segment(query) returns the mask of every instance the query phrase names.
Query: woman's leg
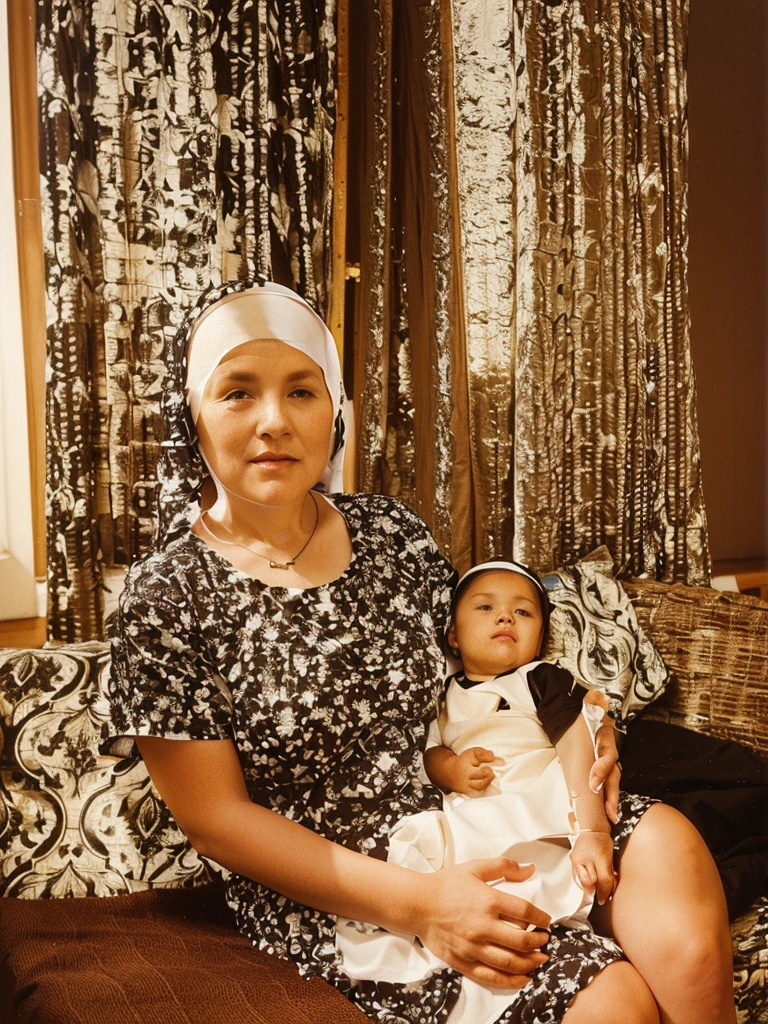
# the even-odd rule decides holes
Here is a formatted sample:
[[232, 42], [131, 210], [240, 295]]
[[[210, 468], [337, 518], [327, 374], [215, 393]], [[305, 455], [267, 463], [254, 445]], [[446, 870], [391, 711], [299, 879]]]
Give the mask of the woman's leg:
[[732, 948], [723, 889], [714, 862], [696, 829], [677, 811], [659, 803], [648, 809], [628, 839], [619, 864], [619, 882], [612, 901], [593, 911], [592, 920], [597, 931], [615, 938], [647, 984], [659, 1006], [661, 1024], [733, 1024], [736, 1020], [733, 991]]
[[632, 965], [624, 961], [618, 961], [608, 965], [583, 989], [574, 998], [562, 1020], [562, 1024], [659, 1024], [659, 1014], [654, 1000], [644, 980]]

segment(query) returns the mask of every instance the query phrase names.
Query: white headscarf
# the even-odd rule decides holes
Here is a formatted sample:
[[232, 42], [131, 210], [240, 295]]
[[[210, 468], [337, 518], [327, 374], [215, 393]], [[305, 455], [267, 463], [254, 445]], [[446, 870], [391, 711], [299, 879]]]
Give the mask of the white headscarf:
[[[345, 433], [343, 417], [344, 391], [336, 344], [329, 330], [317, 313], [298, 295], [286, 287], [269, 282], [228, 294], [215, 302], [199, 316], [189, 336], [187, 362], [186, 392], [193, 423], [197, 423], [204, 390], [213, 373], [227, 354], [244, 343], [255, 340], [277, 340], [291, 346], [309, 357], [320, 367], [333, 405], [334, 423], [327, 464], [317, 488], [327, 493], [334, 493], [343, 491], [342, 471], [345, 445]], [[222, 487], [212, 470], [208, 467], [222, 497]]]

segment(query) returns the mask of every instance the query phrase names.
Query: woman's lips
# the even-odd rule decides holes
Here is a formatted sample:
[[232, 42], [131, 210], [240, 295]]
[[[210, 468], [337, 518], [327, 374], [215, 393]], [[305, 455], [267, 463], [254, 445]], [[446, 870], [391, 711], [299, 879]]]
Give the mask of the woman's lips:
[[283, 470], [299, 461], [291, 456], [269, 453], [250, 460], [252, 464], [266, 470]]

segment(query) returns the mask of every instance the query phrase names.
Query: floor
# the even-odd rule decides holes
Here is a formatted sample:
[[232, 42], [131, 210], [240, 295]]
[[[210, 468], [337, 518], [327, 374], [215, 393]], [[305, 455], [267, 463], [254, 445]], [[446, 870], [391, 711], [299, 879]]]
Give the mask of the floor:
[[[0, 620], [0, 648], [41, 648], [46, 640], [46, 620], [42, 617], [25, 619], [4, 621]], [[105, 617], [115, 610], [124, 581], [125, 572], [124, 568], [108, 568], [104, 570], [104, 613]]]
[[46, 639], [46, 618], [29, 618], [17, 620], [0, 621], [0, 648], [42, 647]]

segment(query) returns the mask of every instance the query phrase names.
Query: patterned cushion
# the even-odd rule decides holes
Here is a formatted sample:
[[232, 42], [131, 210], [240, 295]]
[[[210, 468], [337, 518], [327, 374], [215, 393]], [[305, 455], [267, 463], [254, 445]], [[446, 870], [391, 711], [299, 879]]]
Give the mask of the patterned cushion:
[[763, 896], [753, 906], [750, 911], [732, 923], [731, 932], [734, 948], [734, 989], [738, 1024], [757, 1024], [768, 1021], [768, 896]]
[[191, 848], [152, 785], [142, 761], [136, 756], [120, 759], [100, 757], [97, 746], [106, 732], [108, 709], [97, 685], [99, 673], [108, 670], [108, 644], [95, 642], [55, 649], [0, 651], [0, 726], [3, 730], [0, 751], [0, 895], [27, 898], [120, 894], [149, 888], [189, 886], [210, 881], [216, 876]]
[[608, 549], [603, 546], [575, 564], [542, 576], [553, 607], [550, 623], [550, 635], [544, 659], [565, 667], [585, 686], [602, 691], [608, 696], [611, 713], [624, 724], [633, 718], [663, 691], [668, 679], [668, 671], [659, 654], [640, 626], [629, 598], [614, 574], [613, 563]]

